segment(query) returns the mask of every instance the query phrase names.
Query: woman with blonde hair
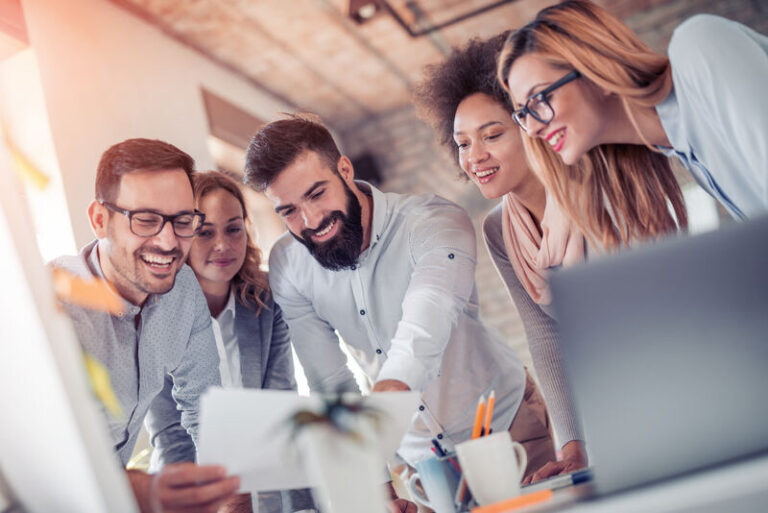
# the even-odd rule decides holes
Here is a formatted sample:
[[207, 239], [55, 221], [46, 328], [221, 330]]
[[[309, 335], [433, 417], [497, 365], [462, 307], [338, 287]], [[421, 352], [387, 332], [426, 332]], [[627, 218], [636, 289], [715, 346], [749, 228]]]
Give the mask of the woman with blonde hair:
[[[288, 327], [270, 293], [267, 273], [261, 269], [261, 251], [253, 242], [249, 233], [247, 211], [241, 190], [235, 181], [220, 172], [211, 171], [193, 174], [195, 208], [205, 213], [205, 220], [191, 247], [188, 262], [196, 276], [208, 303], [220, 364], [221, 383], [224, 387], [296, 390], [296, 383]], [[180, 454], [177, 449], [180, 438], [189, 436], [181, 426], [180, 415], [171, 396], [173, 382], [167, 378], [165, 389], [152, 404], [146, 423], [153, 447], [152, 466], [183, 461], [195, 461], [195, 454]], [[315, 511], [309, 490], [292, 490], [290, 494], [274, 492], [258, 494], [258, 511], [278, 513], [286, 510], [281, 503], [290, 497], [293, 511]]]
[[[542, 389], [546, 407], [533, 380], [528, 376], [523, 403], [510, 429], [511, 436], [525, 446], [529, 461], [525, 481], [530, 482], [586, 466], [586, 454], [579, 424], [562, 370], [556, 321], [551, 310], [547, 275], [551, 269], [580, 262], [585, 258], [584, 237], [553, 200], [548, 198], [544, 187], [526, 164], [520, 131], [511, 119], [512, 107], [506, 94], [496, 79], [496, 58], [506, 37], [505, 33], [486, 40], [472, 40], [465, 47], [455, 50], [442, 63], [426, 68], [426, 77], [417, 89], [416, 99], [423, 113], [432, 123], [441, 141], [449, 150], [461, 169], [461, 176], [472, 181], [487, 199], [502, 199], [483, 221], [483, 232], [487, 248], [516, 306], [523, 323], [532, 358]], [[549, 415], [562, 447], [563, 458], [556, 462]]]
[[498, 60], [498, 77], [515, 103], [514, 119], [525, 133], [525, 148], [533, 168], [551, 192], [593, 240], [608, 249], [626, 245], [632, 240], [654, 238], [688, 224], [681, 191], [671, 172], [666, 156], [677, 156], [699, 184], [721, 203], [734, 217], [742, 219], [768, 209], [768, 104], [763, 97], [768, 89], [768, 38], [742, 25], [710, 14], [693, 16], [674, 31], [666, 57], [653, 52], [620, 20], [588, 0], [572, 0], [540, 10], [535, 20], [510, 35]]

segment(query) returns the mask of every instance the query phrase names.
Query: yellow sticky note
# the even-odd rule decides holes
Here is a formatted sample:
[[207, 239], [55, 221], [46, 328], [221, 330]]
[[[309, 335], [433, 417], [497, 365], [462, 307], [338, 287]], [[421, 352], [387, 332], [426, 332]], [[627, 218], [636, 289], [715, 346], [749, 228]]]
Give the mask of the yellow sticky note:
[[94, 278], [88, 280], [75, 276], [60, 268], [53, 268], [53, 275], [54, 289], [58, 298], [63, 301], [88, 308], [107, 312], [114, 315], [125, 313], [125, 304], [116, 294], [104, 280]]
[[24, 155], [9, 138], [6, 131], [4, 129], [5, 141], [11, 155], [13, 163], [13, 168], [20, 177], [39, 189], [46, 189], [51, 179], [45, 174]]
[[122, 409], [112, 387], [109, 373], [106, 367], [100, 362], [87, 353], [84, 353], [84, 361], [91, 385], [94, 393], [99, 400], [115, 418], [123, 418]]

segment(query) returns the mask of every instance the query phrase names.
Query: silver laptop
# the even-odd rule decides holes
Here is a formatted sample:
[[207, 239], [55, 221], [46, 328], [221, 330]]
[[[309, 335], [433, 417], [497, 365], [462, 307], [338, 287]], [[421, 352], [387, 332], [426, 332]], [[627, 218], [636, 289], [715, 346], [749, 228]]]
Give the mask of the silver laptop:
[[768, 216], [697, 236], [681, 237], [653, 244], [552, 275], [553, 304], [559, 315], [564, 363], [582, 420], [595, 474], [594, 491], [601, 495], [768, 451]]

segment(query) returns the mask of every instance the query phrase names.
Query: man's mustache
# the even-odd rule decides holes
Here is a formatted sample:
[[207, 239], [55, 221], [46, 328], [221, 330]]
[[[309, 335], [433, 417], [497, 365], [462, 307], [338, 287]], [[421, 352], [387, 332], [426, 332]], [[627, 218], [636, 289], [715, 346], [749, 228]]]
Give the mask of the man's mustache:
[[317, 229], [305, 229], [301, 231], [301, 235], [305, 240], [309, 240], [314, 235], [321, 232], [326, 229], [329, 224], [335, 220], [344, 222], [344, 214], [340, 211], [337, 210], [330, 213], [319, 225]]

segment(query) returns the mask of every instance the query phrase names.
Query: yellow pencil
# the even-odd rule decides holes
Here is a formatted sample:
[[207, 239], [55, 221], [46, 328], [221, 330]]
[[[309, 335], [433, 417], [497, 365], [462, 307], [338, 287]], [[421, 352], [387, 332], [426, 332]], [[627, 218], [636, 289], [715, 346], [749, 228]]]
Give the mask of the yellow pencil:
[[485, 406], [485, 397], [481, 396], [478, 402], [471, 438], [475, 439], [479, 437], [481, 432], [484, 418]]
[[488, 398], [486, 409], [484, 431], [484, 436], [489, 434], [491, 429], [491, 425], [495, 401], [495, 392], [496, 391], [492, 390]]

